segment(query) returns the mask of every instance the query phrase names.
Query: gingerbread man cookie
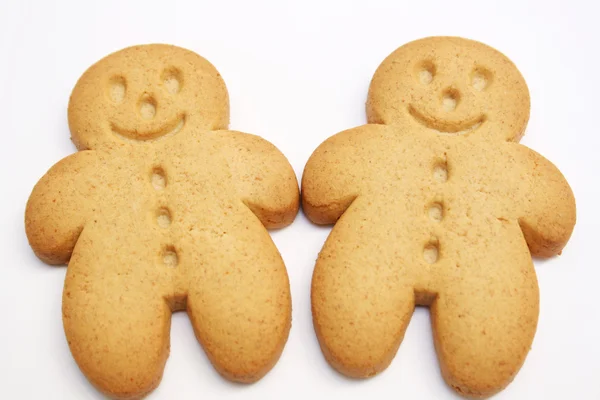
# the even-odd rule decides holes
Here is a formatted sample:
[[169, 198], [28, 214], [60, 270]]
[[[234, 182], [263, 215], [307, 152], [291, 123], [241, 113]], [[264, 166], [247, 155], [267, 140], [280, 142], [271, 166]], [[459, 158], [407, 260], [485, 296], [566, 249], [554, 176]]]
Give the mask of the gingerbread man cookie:
[[416, 304], [430, 307], [435, 345], [444, 378], [459, 394], [485, 398], [508, 385], [521, 367], [533, 341], [538, 318], [539, 292], [531, 256], [549, 257], [559, 253], [571, 235], [576, 219], [574, 195], [564, 177], [551, 162], [518, 142], [528, 121], [530, 101], [526, 83], [514, 64], [501, 53], [481, 43], [454, 37], [431, 37], [411, 42], [393, 52], [378, 68], [371, 83], [367, 103], [368, 124], [339, 133], [322, 143], [307, 162], [302, 181], [303, 209], [314, 223], [335, 225], [319, 255], [312, 280], [312, 305], [314, 326], [325, 357], [334, 368], [351, 377], [369, 377], [385, 369], [395, 356]]
[[26, 233], [34, 252], [48, 264], [68, 264], [63, 297], [63, 323], [69, 346], [80, 369], [99, 390], [114, 398], [137, 398], [149, 393], [159, 384], [168, 355], [171, 312], [186, 309], [198, 339], [215, 368], [227, 379], [243, 382], [257, 381], [273, 367], [283, 350], [291, 325], [291, 304], [289, 282], [283, 261], [265, 228], [284, 227], [292, 222], [300, 205], [296, 177], [286, 158], [271, 144], [257, 136], [226, 130], [229, 122], [228, 94], [221, 76], [209, 62], [191, 51], [168, 45], [142, 45], [115, 52], [90, 67], [79, 80], [72, 93], [68, 115], [72, 139], [80, 151], [58, 162], [35, 186], [26, 207]]

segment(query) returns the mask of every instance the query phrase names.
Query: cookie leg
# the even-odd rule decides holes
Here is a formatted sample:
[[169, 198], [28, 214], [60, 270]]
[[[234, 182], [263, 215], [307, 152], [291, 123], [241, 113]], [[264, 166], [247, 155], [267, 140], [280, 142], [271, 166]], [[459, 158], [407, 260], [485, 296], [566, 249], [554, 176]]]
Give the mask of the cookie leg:
[[281, 354], [288, 337], [291, 321], [291, 301], [288, 277], [282, 260], [269, 235], [253, 217], [254, 224], [248, 224], [246, 229], [231, 228], [226, 234], [217, 236], [205, 235], [195, 245], [201, 246], [195, 265], [190, 265], [188, 283], [187, 311], [198, 339], [216, 370], [227, 379], [238, 382], [249, 383], [259, 380], [274, 366]]
[[413, 287], [400, 257], [403, 253], [393, 247], [394, 238], [376, 237], [370, 234], [371, 230], [353, 224], [357, 219], [344, 216], [333, 229], [318, 258], [313, 275], [311, 295], [314, 328], [326, 360], [337, 370], [347, 376], [361, 378], [372, 376], [384, 370], [391, 362], [397, 351], [414, 310], [415, 300]]
[[[516, 268], [503, 266], [493, 262], [487, 263], [478, 277], [474, 271], [471, 279], [452, 279], [431, 306], [431, 310], [434, 338], [442, 373], [447, 383], [459, 393], [471, 397], [487, 397], [501, 390], [509, 384], [520, 369], [531, 346], [536, 329], [538, 314], [538, 288], [534, 269], [529, 259], [529, 266], [513, 273], [511, 277], [503, 277], [500, 267], [508, 270]], [[472, 274], [466, 270], [469, 266], [460, 264], [460, 269], [465, 271], [464, 278]]]
[[94, 255], [85, 261], [75, 253], [68, 267], [63, 296], [63, 323], [68, 343], [74, 358], [82, 371], [94, 386], [112, 398], [124, 399], [139, 398], [153, 390], [160, 382], [169, 350], [169, 336], [171, 312], [158, 290], [160, 283], [155, 281], [146, 274], [135, 273], [135, 266], [122, 268], [123, 272], [118, 272], [108, 259], [101, 267], [94, 267]]

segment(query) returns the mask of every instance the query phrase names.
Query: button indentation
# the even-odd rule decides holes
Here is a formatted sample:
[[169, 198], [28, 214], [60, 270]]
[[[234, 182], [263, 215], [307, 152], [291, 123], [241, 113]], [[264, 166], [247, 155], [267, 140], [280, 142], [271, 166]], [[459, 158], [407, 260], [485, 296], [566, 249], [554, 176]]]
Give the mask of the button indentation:
[[165, 266], [173, 268], [177, 266], [178, 262], [178, 256], [176, 251], [174, 247], [172, 246], [167, 246], [163, 251], [163, 262]]
[[166, 208], [164, 207], [159, 209], [156, 213], [156, 220], [159, 227], [164, 228], [168, 228], [171, 224], [171, 216], [170, 211]]
[[153, 187], [157, 190], [161, 190], [165, 188], [167, 183], [167, 181], [165, 173], [163, 169], [159, 167], [157, 167], [153, 169], [151, 176], [151, 180]]

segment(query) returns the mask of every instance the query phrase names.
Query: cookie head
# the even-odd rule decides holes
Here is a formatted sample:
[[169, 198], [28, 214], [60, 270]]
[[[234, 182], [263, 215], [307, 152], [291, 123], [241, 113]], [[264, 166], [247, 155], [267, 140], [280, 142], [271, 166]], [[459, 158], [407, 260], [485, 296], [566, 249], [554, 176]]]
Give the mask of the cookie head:
[[522, 136], [529, 117], [530, 103], [528, 88], [522, 75], [511, 61], [500, 52], [482, 43], [457, 37], [431, 37], [411, 42], [399, 48], [384, 60], [377, 70], [371, 83], [367, 105], [368, 122], [373, 123], [419, 127], [445, 135], [485, 135], [501, 140], [518, 141]]
[[101, 59], [84, 73], [73, 90], [69, 105], [69, 124], [73, 140], [79, 149], [92, 149], [100, 146], [133, 143], [147, 143], [177, 134], [183, 134], [191, 129], [202, 129], [213, 130], [227, 128], [229, 119], [229, 107], [227, 90], [219, 73], [207, 60], [188, 50], [170, 45], [153, 44], [126, 48]]

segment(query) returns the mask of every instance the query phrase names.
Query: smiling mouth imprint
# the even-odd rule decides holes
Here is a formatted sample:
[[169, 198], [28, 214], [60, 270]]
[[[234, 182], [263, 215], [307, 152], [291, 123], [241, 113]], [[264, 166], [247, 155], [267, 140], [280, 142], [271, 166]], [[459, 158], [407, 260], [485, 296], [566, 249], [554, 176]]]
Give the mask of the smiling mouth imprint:
[[441, 120], [436, 120], [426, 116], [417, 110], [414, 106], [410, 105], [408, 108], [409, 114], [418, 122], [428, 128], [434, 130], [439, 134], [456, 136], [460, 135], [464, 135], [472, 132], [479, 128], [486, 120], [486, 115], [481, 115], [466, 121], [459, 124], [451, 123]]
[[184, 114], [172, 123], [170, 123], [157, 130], [150, 133], [143, 133], [140, 135], [139, 131], [122, 129], [115, 124], [111, 122], [111, 131], [117, 136], [125, 141], [134, 142], [147, 142], [159, 140], [176, 134], [181, 131], [185, 124], [186, 118]]

